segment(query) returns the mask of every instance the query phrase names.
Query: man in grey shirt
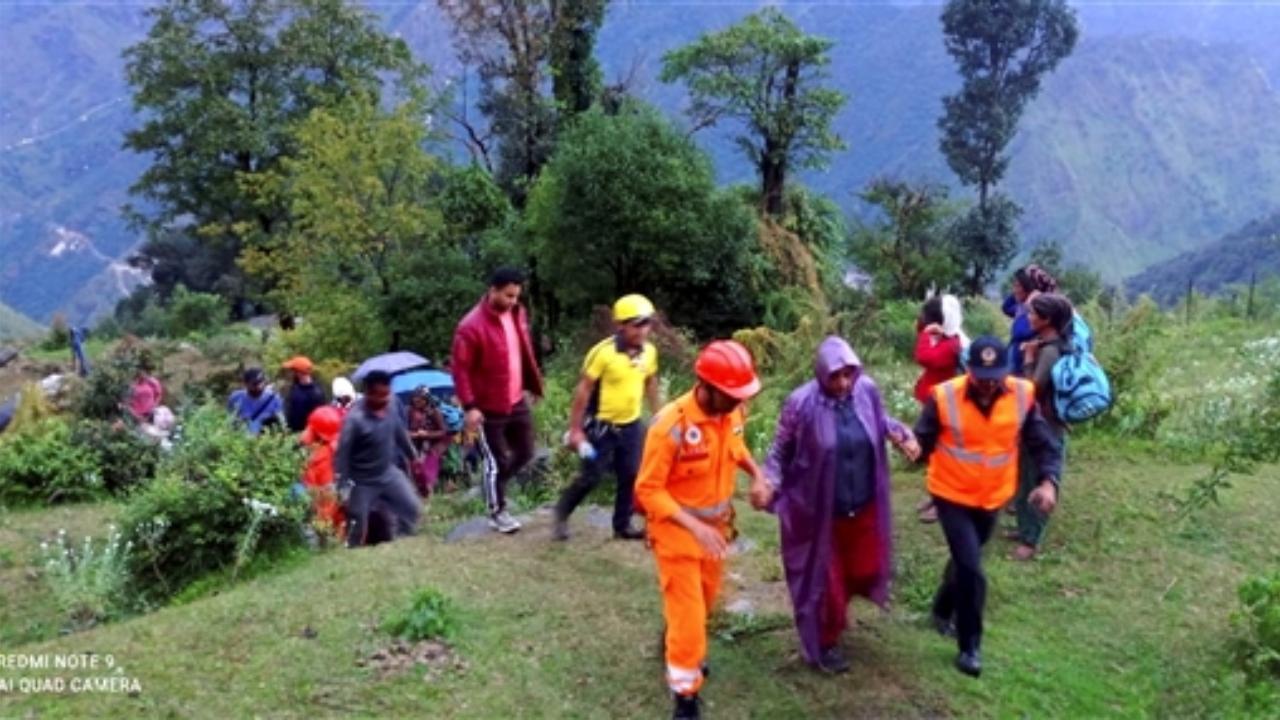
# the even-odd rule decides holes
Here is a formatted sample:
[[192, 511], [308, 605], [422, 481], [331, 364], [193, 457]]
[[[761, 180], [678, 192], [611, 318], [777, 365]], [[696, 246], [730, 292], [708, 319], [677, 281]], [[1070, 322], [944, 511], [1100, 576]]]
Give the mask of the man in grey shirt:
[[335, 475], [339, 486], [350, 483], [351, 490], [346, 509], [348, 520], [347, 547], [358, 547], [365, 544], [368, 532], [370, 509], [380, 501], [394, 513], [401, 528], [415, 529], [420, 515], [420, 502], [408, 479], [396, 464], [400, 457], [416, 458], [416, 454], [402, 419], [394, 407], [390, 375], [376, 370], [364, 379], [364, 397], [352, 407], [343, 424], [335, 460]]

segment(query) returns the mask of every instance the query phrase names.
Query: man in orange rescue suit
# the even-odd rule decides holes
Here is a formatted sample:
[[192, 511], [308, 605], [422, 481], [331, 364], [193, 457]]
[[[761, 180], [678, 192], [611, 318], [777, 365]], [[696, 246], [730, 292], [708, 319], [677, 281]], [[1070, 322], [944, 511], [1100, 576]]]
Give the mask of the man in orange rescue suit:
[[981, 674], [980, 650], [986, 589], [981, 553], [995, 526], [998, 512], [1014, 495], [1018, 485], [1019, 448], [1031, 453], [1042, 480], [1029, 497], [1031, 503], [1047, 516], [1056, 504], [1062, 457], [1061, 447], [1035, 404], [1035, 390], [1031, 382], [1009, 376], [1006, 347], [997, 339], [987, 336], [971, 342], [966, 375], [934, 387], [914, 430], [922, 450], [921, 458], [928, 461], [927, 488], [933, 498], [951, 555], [933, 605], [933, 624], [943, 636], [956, 636], [959, 648], [955, 667], [974, 678]]
[[734, 341], [714, 341], [700, 353], [695, 363], [696, 388], [661, 409], [648, 431], [635, 493], [637, 503], [646, 512], [649, 536], [657, 566], [666, 622], [665, 651], [668, 684], [675, 697], [674, 719], [685, 720], [700, 717], [699, 691], [704, 680], [707, 648], [706, 619], [721, 585], [724, 558], [727, 554], [736, 471], [740, 469], [751, 476], [755, 487], [764, 487], [764, 478], [745, 444], [742, 403], [761, 389], [752, 358], [746, 348]]

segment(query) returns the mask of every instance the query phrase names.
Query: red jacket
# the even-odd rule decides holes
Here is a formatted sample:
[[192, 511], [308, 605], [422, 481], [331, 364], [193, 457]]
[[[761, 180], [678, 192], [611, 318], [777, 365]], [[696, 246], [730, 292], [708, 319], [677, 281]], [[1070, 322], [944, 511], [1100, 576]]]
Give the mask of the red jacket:
[[915, 352], [915, 360], [924, 370], [915, 387], [915, 398], [922, 404], [927, 401], [933, 388], [937, 385], [955, 378], [960, 374], [960, 364], [961, 342], [959, 337], [945, 337], [937, 338], [929, 333], [919, 331]]
[[[452, 344], [451, 364], [456, 396], [466, 409], [478, 408], [486, 414], [509, 415], [513, 408], [508, 397], [509, 375], [505, 334], [500, 316], [489, 306], [487, 298], [483, 298], [459, 323]], [[543, 385], [529, 333], [526, 310], [518, 305], [513, 309], [522, 357], [523, 388], [537, 397], [542, 395]]]

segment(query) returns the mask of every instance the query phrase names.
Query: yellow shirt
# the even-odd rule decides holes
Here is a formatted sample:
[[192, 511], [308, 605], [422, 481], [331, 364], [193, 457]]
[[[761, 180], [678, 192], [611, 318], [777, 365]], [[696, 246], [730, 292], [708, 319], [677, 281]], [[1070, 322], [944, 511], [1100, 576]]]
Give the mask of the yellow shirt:
[[592, 380], [598, 382], [599, 398], [595, 417], [605, 422], [620, 425], [632, 423], [641, 418], [646, 382], [658, 372], [657, 349], [650, 343], [646, 343], [640, 353], [634, 358], [624, 351], [619, 351], [616, 340], [611, 337], [598, 344], [588, 353], [583, 369], [584, 374]]

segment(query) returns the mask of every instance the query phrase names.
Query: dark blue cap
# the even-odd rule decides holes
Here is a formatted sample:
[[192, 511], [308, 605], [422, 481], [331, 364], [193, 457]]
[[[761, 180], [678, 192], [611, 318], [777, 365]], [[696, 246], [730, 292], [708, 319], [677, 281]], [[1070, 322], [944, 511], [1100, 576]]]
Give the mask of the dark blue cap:
[[969, 350], [967, 367], [970, 373], [976, 378], [982, 380], [1002, 380], [1009, 374], [1008, 357], [1008, 351], [1006, 345], [997, 338], [990, 336], [982, 336], [972, 341]]

